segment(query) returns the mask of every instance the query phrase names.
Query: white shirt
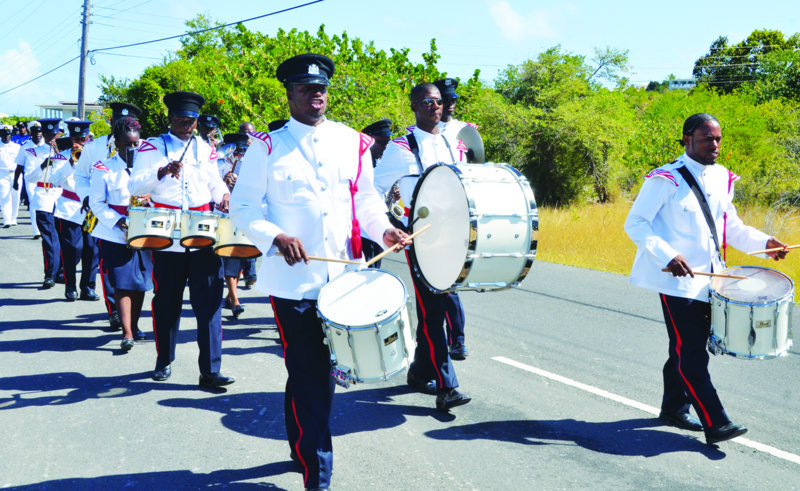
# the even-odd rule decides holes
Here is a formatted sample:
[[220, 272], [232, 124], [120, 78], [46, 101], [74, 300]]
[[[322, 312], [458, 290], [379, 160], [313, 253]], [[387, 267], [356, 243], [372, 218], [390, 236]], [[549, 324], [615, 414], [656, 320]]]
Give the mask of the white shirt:
[[[187, 208], [195, 208], [203, 206], [213, 201], [217, 203], [222, 202], [224, 195], [229, 193], [227, 186], [219, 175], [216, 151], [199, 137], [195, 136], [185, 142], [170, 133], [151, 138], [141, 144], [136, 155], [129, 183], [130, 194], [137, 196], [150, 194], [152, 202], [181, 208], [184, 194], [182, 187], [185, 178], [186, 190]], [[167, 173], [162, 179], [158, 179], [158, 170], [171, 162], [180, 160], [183, 154], [182, 175], [178, 179]], [[165, 250], [171, 252], [187, 252], [176, 240], [173, 245]], [[187, 143], [191, 144], [184, 155]]]
[[114, 146], [114, 140], [112, 135], [105, 135], [92, 140], [84, 145], [79, 159], [77, 163], [74, 175], [76, 186], [76, 192], [82, 201], [89, 195], [90, 177], [96, 163], [102, 162], [108, 158]]
[[292, 118], [284, 128], [268, 133], [252, 133], [252, 143], [245, 154], [238, 179], [231, 198], [231, 219], [265, 255], [258, 275], [257, 288], [270, 295], [290, 299], [316, 299], [322, 286], [344, 271], [344, 264], [316, 261], [289, 266], [282, 257], [273, 255], [279, 250], [273, 244], [274, 238], [283, 233], [300, 239], [308, 255], [335, 258], [352, 258], [349, 242], [352, 222], [352, 210], [349, 180], [355, 181], [360, 161], [361, 173], [357, 183], [358, 190], [355, 196], [355, 211], [361, 227], [372, 237], [382, 237], [385, 230], [391, 227], [387, 217], [385, 204], [373, 187], [373, 171], [369, 148], [373, 139], [342, 124], [326, 120], [316, 126], [305, 125]]
[[76, 191], [75, 168], [70, 161], [72, 149], [70, 148], [59, 153], [65, 158], [62, 160], [58, 160], [56, 165], [52, 168], [51, 181], [53, 184], [62, 188], [62, 194], [56, 201], [54, 213], [56, 217], [67, 220], [73, 223], [82, 224], [84, 219], [84, 213], [81, 208], [81, 201]]
[[408, 175], [421, 175], [424, 170], [437, 163], [466, 163], [465, 149], [464, 143], [448, 135], [428, 133], [415, 126], [412, 130], [418, 146], [423, 169], [421, 169], [409, 145], [407, 135], [395, 139], [389, 142], [383, 155], [375, 169], [375, 187], [381, 194], [386, 194], [395, 182], [401, 177]]
[[[42, 138], [39, 145], [34, 144], [32, 140], [24, 145], [17, 156], [16, 163], [24, 166], [24, 172], [26, 183], [32, 187], [34, 195], [30, 198], [32, 207], [37, 210], [51, 213], [54, 211], [55, 203], [61, 193], [61, 188], [56, 186], [44, 187], [37, 185], [41, 183], [51, 182], [53, 168], [58, 161], [66, 159], [63, 155], [55, 153], [50, 145]], [[41, 165], [50, 156], [54, 164], [42, 170]]]
[[7, 143], [0, 142], [0, 172], [9, 172], [13, 173], [15, 170], [17, 165], [16, 160], [17, 156], [20, 151], [20, 145], [10, 141]]
[[129, 181], [129, 174], [126, 163], [117, 155], [111, 158], [95, 164], [94, 169], [91, 173], [89, 200], [89, 206], [99, 221], [91, 234], [95, 237], [120, 244], [127, 244], [127, 234], [117, 224], [119, 220], [126, 217], [108, 205], [122, 206], [127, 208], [130, 202]]
[[661, 270], [677, 255], [683, 255], [694, 272], [721, 272], [724, 268], [715, 249], [714, 241], [696, 196], [677, 169], [685, 165], [692, 174], [705, 194], [718, 234], [718, 240], [721, 246], [724, 232], [728, 244], [742, 251], [763, 249], [769, 236], [751, 227], [744, 225], [732, 203], [734, 194], [733, 183], [739, 177], [720, 165], [702, 165], [684, 154], [674, 162], [658, 168], [648, 174], [626, 220], [625, 231], [638, 247], [630, 278], [632, 284], [672, 296], [708, 301], [709, 278], [701, 275], [677, 277]]

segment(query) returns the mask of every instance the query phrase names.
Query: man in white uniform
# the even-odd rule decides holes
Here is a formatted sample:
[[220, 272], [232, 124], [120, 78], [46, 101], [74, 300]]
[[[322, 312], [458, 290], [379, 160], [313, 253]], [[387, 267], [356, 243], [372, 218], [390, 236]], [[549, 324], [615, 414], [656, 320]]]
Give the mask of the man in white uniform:
[[[709, 114], [701, 113], [690, 116], [684, 123], [681, 142], [686, 152], [676, 160], [649, 172], [625, 222], [625, 231], [638, 247], [630, 278], [632, 284], [658, 292], [669, 338], [669, 357], [663, 368], [664, 389], [660, 417], [667, 424], [691, 431], [705, 431], [706, 443], [713, 444], [734, 438], [745, 433], [748, 429], [732, 422], [724, 410], [708, 372], [709, 357], [706, 347], [710, 332], [709, 276], [695, 275], [695, 272], [720, 273], [725, 267], [718, 245], [721, 239], [723, 250], [730, 244], [740, 250], [749, 251], [773, 248], [785, 248], [769, 254], [776, 260], [786, 257], [785, 243], [743, 224], [732, 202], [734, 194], [733, 184], [739, 177], [716, 162], [720, 149], [722, 134], [718, 120]], [[699, 419], [689, 413], [690, 406], [694, 407]]]
[[340, 259], [360, 257], [360, 226], [387, 246], [407, 243], [406, 235], [389, 224], [384, 203], [372, 185], [373, 172], [369, 150], [372, 139], [343, 125], [326, 119], [327, 89], [335, 64], [323, 55], [305, 54], [286, 60], [278, 67], [276, 76], [286, 88], [291, 118], [286, 125], [269, 133], [254, 132], [231, 200], [231, 218], [264, 253], [256, 287], [269, 295], [283, 344], [288, 377], [285, 394], [285, 419], [292, 458], [303, 468], [305, 489], [329, 488], [332, 468], [330, 413], [335, 384], [330, 374], [330, 356], [316, 308], [318, 294], [327, 281], [343, 273], [344, 265], [335, 262], [309, 261], [309, 255]]
[[15, 171], [17, 166], [16, 162], [16, 158], [20, 150], [20, 145], [11, 141], [11, 135], [13, 128], [9, 125], [0, 126], [0, 211], [3, 217], [3, 227], [6, 228], [16, 224], [16, 220], [18, 212], [20, 192], [19, 189], [15, 189], [14, 182]]

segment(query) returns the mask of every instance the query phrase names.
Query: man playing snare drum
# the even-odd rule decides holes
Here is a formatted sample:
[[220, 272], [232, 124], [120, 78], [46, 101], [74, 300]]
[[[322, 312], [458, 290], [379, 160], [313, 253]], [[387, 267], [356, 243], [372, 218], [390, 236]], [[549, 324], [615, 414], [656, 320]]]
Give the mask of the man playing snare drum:
[[[171, 376], [171, 364], [174, 359], [184, 291], [188, 281], [190, 300], [197, 323], [197, 340], [200, 352], [198, 361], [200, 372], [199, 383], [201, 387], [215, 388], [233, 383], [234, 379], [220, 374], [222, 333], [221, 320], [222, 299], [224, 284], [221, 258], [214, 253], [211, 247], [195, 249], [185, 248], [176, 240], [170, 248], [153, 252], [153, 277], [155, 285], [152, 308], [157, 351], [157, 360], [153, 376], [156, 381], [165, 381]], [[210, 212], [210, 201], [220, 204], [220, 209], [227, 211], [229, 192], [218, 171], [216, 151], [201, 139], [193, 134], [204, 98], [192, 92], [173, 92], [164, 96], [164, 102], [169, 111], [170, 132], [150, 139], [140, 144], [128, 187], [133, 196], [149, 194], [155, 208], [179, 210], [184, 203], [189, 211]]]
[[[638, 247], [630, 279], [632, 284], [659, 292], [669, 339], [669, 357], [663, 368], [664, 389], [660, 419], [670, 425], [692, 431], [704, 430], [707, 443], [712, 444], [740, 436], [748, 430], [744, 426], [732, 423], [725, 412], [710, 379], [706, 346], [710, 332], [709, 276], [696, 276], [695, 272], [720, 273], [725, 267], [717, 246], [721, 239], [724, 252], [727, 242], [743, 251], [777, 248], [784, 248], [768, 254], [777, 261], [787, 255], [784, 243], [742, 223], [733, 204], [733, 184], [739, 177], [716, 162], [720, 149], [722, 135], [719, 122], [712, 115], [701, 113], [690, 116], [684, 123], [681, 143], [686, 152], [673, 162], [655, 169], [647, 175], [625, 223], [625, 230]], [[702, 204], [693, 190], [693, 185], [704, 199]], [[699, 419], [689, 413], [690, 405], [694, 407]], [[711, 222], [703, 214], [707, 207]]]
[[330, 374], [330, 352], [323, 342], [324, 334], [316, 309], [317, 297], [325, 283], [344, 272], [344, 265], [336, 262], [309, 261], [309, 255], [338, 259], [360, 257], [360, 224], [371, 237], [381, 237], [385, 246], [408, 245], [407, 235], [389, 224], [384, 203], [372, 185], [373, 172], [369, 150], [372, 139], [341, 124], [326, 119], [327, 90], [335, 65], [327, 56], [305, 53], [286, 60], [277, 69], [276, 77], [285, 85], [291, 118], [286, 125], [269, 133], [252, 133], [252, 143], [246, 152], [231, 202], [231, 219], [264, 253], [256, 287], [269, 295], [281, 337], [288, 376], [285, 394], [285, 419], [292, 458], [303, 468], [305, 488], [329, 488], [332, 469], [332, 447], [329, 420], [335, 384]]

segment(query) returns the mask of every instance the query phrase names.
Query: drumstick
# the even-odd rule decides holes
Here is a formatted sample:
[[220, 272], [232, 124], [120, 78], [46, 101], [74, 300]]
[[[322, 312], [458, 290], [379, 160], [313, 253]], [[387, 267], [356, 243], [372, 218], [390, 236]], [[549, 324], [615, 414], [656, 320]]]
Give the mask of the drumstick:
[[768, 249], [753, 251], [747, 253], [748, 255], [752, 255], [771, 252], [800, 248], [800, 244], [796, 244], [798, 245], [792, 245], [784, 247], [780, 247]]
[[[343, 259], [314, 256], [308, 256], [308, 259], [311, 260], [331, 262], [341, 263], [348, 264], [353, 264], [358, 265], [362, 262], [356, 261]], [[282, 253], [279, 252], [274, 255], [283, 257]]]
[[[724, 274], [693, 271], [693, 275], [700, 275], [705, 276], [725, 278], [734, 279], [749, 279], [749, 277], [744, 276]], [[670, 272], [670, 270], [666, 268], [662, 269], [663, 272]]]
[[[369, 261], [365, 263], [365, 267], [368, 267], [393, 251], [397, 250], [398, 246], [402, 248], [403, 246], [399, 244], [395, 244], [395, 245], [387, 249], [381, 253], [374, 257]], [[431, 224], [429, 223], [417, 231], [407, 237], [410, 241], [417, 236], [431, 227]]]

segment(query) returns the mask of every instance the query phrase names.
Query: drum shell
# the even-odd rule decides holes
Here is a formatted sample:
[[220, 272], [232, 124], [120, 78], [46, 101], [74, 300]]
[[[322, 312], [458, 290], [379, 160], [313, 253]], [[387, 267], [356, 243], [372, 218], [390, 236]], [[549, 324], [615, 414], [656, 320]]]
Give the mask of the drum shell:
[[183, 247], [190, 248], [201, 248], [214, 246], [217, 241], [217, 227], [218, 229], [217, 215], [209, 211], [197, 211], [189, 210], [181, 212], [180, 239], [180, 243]]
[[217, 241], [214, 247], [215, 253], [222, 257], [227, 257], [243, 259], [255, 258], [262, 255], [261, 251], [248, 239], [240, 229], [233, 224], [229, 217], [225, 216], [218, 216]]
[[141, 249], [160, 250], [170, 247], [173, 242], [172, 238], [176, 223], [174, 210], [165, 208], [132, 207], [128, 208], [128, 220], [127, 245], [132, 249]]
[[[414, 222], [414, 230], [431, 222], [432, 228], [418, 237], [410, 249], [410, 257], [413, 271], [432, 292], [460, 290], [498, 290], [519, 284], [527, 275], [535, 258], [538, 242], [538, 210], [532, 190], [526, 178], [514, 168], [506, 164], [481, 164], [438, 164], [427, 169], [416, 186], [410, 216], [416, 218], [421, 207], [429, 208], [429, 218], [420, 218]], [[434, 175], [439, 182], [426, 189], [426, 183], [430, 183]]]
[[[330, 282], [321, 289], [317, 306], [329, 350], [334, 371], [341, 373], [347, 383], [370, 383], [386, 381], [399, 374], [409, 366], [415, 345], [411, 333], [407, 294], [401, 280], [394, 275], [382, 270], [370, 269], [346, 273]], [[328, 297], [339, 297], [341, 302], [360, 302], [364, 308], [377, 310], [375, 323], [344, 323], [341, 315], [326, 307]], [[368, 277], [379, 277], [386, 274], [382, 281], [392, 278], [398, 283], [397, 288], [390, 293], [379, 287], [380, 282], [370, 283], [368, 279], [362, 288], [352, 288], [353, 282], [341, 277], [358, 274]], [[355, 299], [351, 295], [372, 295], [383, 303], [375, 305], [367, 298]], [[402, 296], [393, 294], [402, 290]], [[342, 283], [344, 290], [340, 289]]]
[[[792, 345], [791, 332], [791, 318], [793, 306], [794, 290], [792, 282], [792, 290], [779, 298], [757, 303], [750, 303], [733, 300], [711, 287], [709, 291], [711, 307], [711, 326], [709, 344], [712, 351], [727, 354], [738, 358], [759, 360], [772, 359], [786, 355]], [[732, 274], [739, 274], [742, 267], [727, 269]], [[745, 266], [745, 268], [771, 269], [755, 266]]]

